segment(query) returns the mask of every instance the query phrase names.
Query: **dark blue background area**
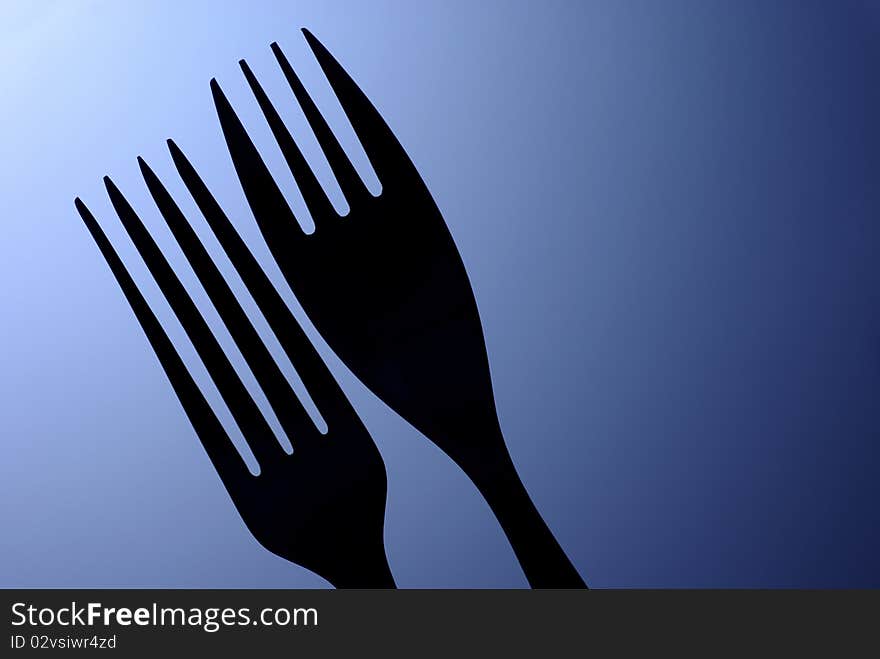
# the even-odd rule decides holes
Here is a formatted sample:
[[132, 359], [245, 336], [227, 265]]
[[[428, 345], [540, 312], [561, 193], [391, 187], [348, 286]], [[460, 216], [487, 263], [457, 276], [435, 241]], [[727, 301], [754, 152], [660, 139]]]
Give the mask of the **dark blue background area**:
[[[331, 177], [267, 47], [277, 39], [368, 178], [373, 175], [296, 28], [309, 26], [374, 100], [421, 171], [449, 224], [470, 273], [485, 328], [499, 413], [512, 455], [538, 506], [590, 586], [880, 587], [880, 260], [880, 6], [870, 1], [390, 2], [115, 3], [98, 1], [14, 3], [0, 11], [0, 145], [0, 447], [0, 586], [323, 586], [322, 579], [261, 549], [240, 521], [113, 279], [72, 208], [79, 194], [99, 217], [218, 410], [219, 398], [112, 213], [99, 179], [110, 173], [165, 248], [249, 383], [253, 381], [150, 201], [133, 159], [141, 153], [168, 185], [252, 311], [253, 305], [176, 176], [163, 143], [170, 136], [187, 152], [279, 285], [281, 280], [242, 197], [213, 111], [207, 81], [217, 76], [300, 215], [304, 207], [235, 62], [245, 56], [290, 123], [324, 183]], [[386, 538], [391, 566], [403, 587], [520, 587], [526, 583], [487, 505], [450, 461], [358, 383], [308, 327], [380, 446], [390, 474]]]

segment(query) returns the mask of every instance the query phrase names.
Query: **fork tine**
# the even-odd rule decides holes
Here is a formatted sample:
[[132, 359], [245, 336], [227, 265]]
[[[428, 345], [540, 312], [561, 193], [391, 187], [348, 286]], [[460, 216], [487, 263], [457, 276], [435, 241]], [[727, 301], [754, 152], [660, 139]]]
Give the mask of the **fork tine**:
[[328, 80], [363, 147], [383, 188], [394, 183], [401, 173], [414, 174], [418, 175], [414, 166], [403, 148], [378, 111], [340, 64], [311, 32], [304, 28], [302, 30], [306, 40]]
[[222, 275], [186, 218], [158, 177], [142, 158], [138, 158], [139, 166], [151, 195], [185, 255], [266, 395], [286, 434], [295, 448], [299, 442], [312, 440], [317, 437], [317, 430], [288, 382]]
[[104, 181], [113, 206], [126, 230], [200, 356], [263, 470], [279, 455], [285, 455], [264, 417], [235, 371], [217, 340], [180, 281], [143, 224], [122, 194], [109, 178], [105, 176]]
[[350, 206], [371, 195], [327, 123], [277, 43], [273, 42], [270, 46], [291, 88], [323, 151], [344, 195]]
[[145, 300], [114, 249], [92, 214], [80, 199], [76, 197], [75, 206], [116, 279], [155, 353], [203, 446], [226, 488], [232, 497], [248, 474], [247, 469], [225, 430], [196, 384], [163, 328]]
[[247, 81], [252, 90], [279, 146], [317, 228], [322, 220], [336, 216], [335, 211], [326, 194], [308, 163], [262, 87], [243, 58], [239, 63]]
[[342, 390], [281, 296], [238, 233], [214, 197], [187, 158], [172, 140], [168, 140], [168, 146], [175, 164], [181, 177], [212, 230], [278, 339], [313, 400], [325, 419], [335, 421], [355, 414]]
[[276, 255], [301, 247], [306, 236], [242, 124], [216, 80], [212, 79], [210, 84], [215, 107], [233, 164], [248, 203], [268, 245]]

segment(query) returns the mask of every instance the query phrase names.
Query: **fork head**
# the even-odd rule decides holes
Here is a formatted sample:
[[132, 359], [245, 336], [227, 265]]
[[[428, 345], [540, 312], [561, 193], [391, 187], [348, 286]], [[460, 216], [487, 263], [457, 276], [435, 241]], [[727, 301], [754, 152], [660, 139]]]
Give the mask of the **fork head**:
[[294, 140], [257, 79], [245, 62], [240, 65], [286, 160], [315, 224], [314, 232], [306, 235], [216, 80], [211, 85], [220, 122], [241, 185], [262, 232], [287, 281], [313, 323], [337, 354], [371, 390], [467, 469], [467, 464], [503, 443], [497, 421], [484, 339], [474, 296], [463, 263], [441, 213], [411, 160], [374, 106], [332, 56], [308, 31], [302, 30], [364, 148], [383, 188], [378, 196], [371, 195], [278, 45], [271, 48], [333, 171], [351, 210], [343, 217], [336, 213]]
[[[292, 455], [284, 451], [184, 287], [127, 200], [109, 178], [105, 180], [110, 198], [128, 233], [190, 339], [258, 461], [260, 474], [251, 474], [162, 327], [91, 212], [78, 198], [75, 205], [122, 289], [245, 525], [266, 549], [319, 574], [338, 587], [394, 586], [385, 555], [383, 533], [387, 484], [384, 463], [372, 439], [324, 363], [291, 314], [273, 317], [272, 325], [326, 423], [328, 432], [322, 434], [284, 381], [281, 372], [260, 359], [266, 346], [246, 342], [249, 324], [234, 299], [223, 298], [225, 282], [168, 193], [145, 163], [141, 163], [147, 184], [186, 255], [264, 390], [291, 394], [279, 403], [287, 409], [285, 430], [294, 449]], [[253, 258], [241, 242], [237, 259]], [[259, 279], [264, 273], [251, 271], [248, 277]], [[219, 298], [228, 302], [226, 306], [217, 305]]]

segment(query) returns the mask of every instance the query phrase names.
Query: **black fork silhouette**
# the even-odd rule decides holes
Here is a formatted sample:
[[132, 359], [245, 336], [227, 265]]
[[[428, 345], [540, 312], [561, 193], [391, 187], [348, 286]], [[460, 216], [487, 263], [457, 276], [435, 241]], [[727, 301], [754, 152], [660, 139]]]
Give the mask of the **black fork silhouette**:
[[[151, 169], [139, 158], [140, 168], [155, 202], [255, 376], [294, 449], [292, 455], [285, 452], [179, 279], [126, 199], [108, 177], [104, 181], [117, 214], [193, 344], [259, 463], [259, 475], [252, 475], [95, 218], [79, 198], [76, 207], [114, 275], [160, 361], [184, 409], [245, 524], [264, 548], [320, 574], [336, 587], [395, 587], [385, 554], [383, 534], [387, 484], [384, 463], [370, 435], [287, 306], [212, 197], [206, 215], [298, 373], [326, 423], [326, 435], [318, 430], [180, 209]], [[207, 190], [200, 181], [200, 205], [205, 209]], [[174, 146], [175, 160], [184, 157]]]
[[[462, 261], [442, 216], [414, 165], [374, 106], [332, 56], [308, 31], [302, 30], [364, 148], [382, 186], [381, 195], [371, 195], [278, 45], [270, 46], [329, 163], [351, 211], [343, 217], [336, 213], [298, 146], [250, 68], [243, 60], [240, 65], [286, 160], [316, 226], [313, 234], [305, 234], [233, 109], [215, 80], [211, 84], [221, 126], [239, 179], [254, 216], [284, 276], [317, 329], [345, 363], [379, 397], [433, 441], [467, 473], [494, 511], [533, 587], [582, 587], [586, 586], [531, 501], [506, 448], [496, 412], [483, 333], [474, 296]], [[193, 169], [179, 157], [174, 159], [185, 182], [198, 200], [199, 193]]]

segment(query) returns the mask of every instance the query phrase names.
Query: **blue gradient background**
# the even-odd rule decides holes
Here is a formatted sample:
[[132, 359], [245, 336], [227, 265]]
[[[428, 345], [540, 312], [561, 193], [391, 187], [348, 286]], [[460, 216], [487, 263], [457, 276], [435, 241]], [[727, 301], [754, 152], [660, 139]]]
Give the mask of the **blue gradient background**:
[[[591, 586], [784, 586], [837, 587], [880, 586], [880, 404], [880, 185], [880, 10], [876, 2], [747, 1], [511, 2], [30, 2], [19, 0], [0, 5], [0, 309], [0, 525], [0, 586], [323, 587], [324, 580], [261, 549], [241, 523], [113, 279], [71, 205], [79, 194], [99, 217], [202, 383], [204, 371], [112, 213], [100, 180], [109, 173], [137, 208], [216, 327], [218, 320], [149, 200], [134, 159], [141, 153], [167, 183], [237, 288], [242, 288], [173, 171], [163, 140], [176, 137], [279, 283], [228, 160], [206, 83], [216, 74], [299, 212], [303, 205], [236, 64], [245, 56], [299, 136], [306, 128], [267, 47], [278, 39], [362, 169], [366, 161], [297, 29], [308, 25], [371, 96], [417, 164], [447, 219], [470, 273], [484, 323], [500, 415], [512, 454], [533, 499]], [[403, 587], [523, 587], [526, 583], [488, 507], [447, 458], [364, 389], [318, 341], [383, 452], [390, 475], [386, 535], [391, 567]], [[309, 134], [302, 143], [324, 182], [330, 175]]]

